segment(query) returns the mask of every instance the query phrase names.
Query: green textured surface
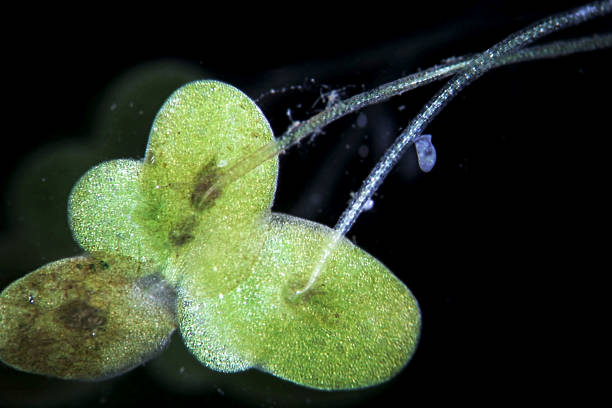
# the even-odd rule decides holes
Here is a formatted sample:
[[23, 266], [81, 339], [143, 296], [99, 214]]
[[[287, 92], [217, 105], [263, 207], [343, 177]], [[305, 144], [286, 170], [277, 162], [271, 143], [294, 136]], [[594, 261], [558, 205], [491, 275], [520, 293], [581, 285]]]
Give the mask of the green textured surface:
[[61, 260], [43, 267], [10, 285], [0, 296], [0, 358], [17, 369], [64, 378], [96, 379], [119, 373], [146, 360], [165, 343], [177, 320], [186, 346], [205, 366], [229, 373], [256, 368], [304, 386], [328, 390], [361, 388], [384, 382], [400, 371], [414, 353], [420, 332], [420, 313], [414, 296], [385, 266], [344, 238], [334, 250], [312, 288], [298, 297], [295, 292], [305, 286], [333, 233], [329, 228], [298, 218], [270, 213], [279, 168], [275, 157], [209, 196], [204, 195], [235, 164], [274, 139], [268, 123], [256, 104], [236, 88], [216, 81], [197, 81], [180, 88], [164, 103], [153, 124], [144, 161], [116, 159], [91, 168], [74, 186], [69, 203], [70, 226], [78, 243], [92, 255]]
[[70, 196], [68, 205], [69, 223], [75, 239], [84, 250], [91, 252], [104, 252], [127, 256], [144, 261], [156, 263], [164, 263], [165, 259], [159, 257], [151, 248], [146, 235], [140, 226], [133, 221], [132, 213], [142, 200], [138, 188], [139, 178], [142, 166], [141, 161], [121, 159], [102, 163], [94, 167], [84, 174], [74, 187]]
[[420, 313], [415, 299], [406, 287], [382, 264], [347, 240], [342, 240], [326, 264], [315, 286], [303, 295], [295, 297], [294, 293], [305, 285], [333, 231], [317, 224], [285, 215], [273, 215], [264, 248], [254, 269], [266, 273], [255, 273], [231, 292], [205, 302], [196, 290], [197, 284], [184, 285], [178, 318], [185, 341], [197, 357], [211, 366], [223, 362], [217, 368], [232, 372], [251, 366], [260, 368], [282, 378], [307, 386], [323, 389], [350, 389], [373, 385], [388, 380], [404, 366], [415, 351], [420, 329]]
[[239, 90], [229, 85], [214, 81], [199, 81], [190, 83], [176, 91], [163, 105], [154, 122], [148, 144], [142, 172], [140, 188], [144, 200], [135, 215], [136, 221], [145, 227], [151, 240], [160, 253], [166, 253], [171, 259], [188, 251], [196, 237], [203, 243], [212, 241], [218, 237], [233, 233], [227, 228], [235, 224], [251, 222], [271, 206], [276, 186], [277, 159], [268, 160], [248, 174], [223, 189], [209, 200], [202, 201], [203, 194], [229, 165], [273, 140], [272, 132], [267, 121], [255, 103]]
[[140, 364], [162, 349], [175, 328], [174, 317], [174, 292], [155, 275], [149, 275], [150, 271], [128, 258], [114, 257], [95, 258], [90, 256], [81, 256], [57, 261], [44, 266], [9, 285], [0, 296], [0, 359], [14, 367], [24, 371], [68, 379], [98, 379], [116, 375]]

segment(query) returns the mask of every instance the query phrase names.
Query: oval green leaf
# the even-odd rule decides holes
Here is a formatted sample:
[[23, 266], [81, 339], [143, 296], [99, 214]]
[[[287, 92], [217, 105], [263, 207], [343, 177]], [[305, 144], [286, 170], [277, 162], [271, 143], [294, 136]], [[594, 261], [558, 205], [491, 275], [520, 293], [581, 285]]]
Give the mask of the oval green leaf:
[[390, 271], [374, 258], [345, 239], [340, 242], [324, 266], [318, 280], [311, 289], [302, 295], [295, 296], [296, 291], [304, 287], [332, 234], [329, 228], [297, 218], [281, 215], [273, 215], [265, 244], [252, 275], [235, 289], [212, 301], [202, 302], [197, 292], [189, 290], [195, 286], [183, 288], [179, 302], [178, 318], [185, 342], [197, 358], [215, 369], [217, 359], [236, 362], [235, 370], [257, 367], [290, 381], [313, 388], [331, 390], [360, 388], [375, 385], [388, 380], [400, 371], [414, 353], [420, 333], [420, 312], [414, 296]]
[[272, 131], [265, 117], [255, 103], [247, 96], [236, 88], [221, 82], [208, 80], [192, 82], [180, 88], [164, 103], [155, 120], [150, 135], [140, 181], [140, 191], [144, 200], [134, 215], [135, 220], [145, 228], [153, 245], [170, 259], [185, 253], [197, 236], [207, 242], [214, 239], [230, 224], [260, 218], [262, 212], [270, 209], [276, 185], [277, 167], [277, 158], [265, 161], [257, 168], [211, 195], [205, 194], [232, 164], [273, 140]]
[[69, 223], [75, 239], [83, 249], [89, 252], [113, 253], [121, 256], [128, 257], [151, 263], [164, 263], [165, 259], [157, 255], [151, 247], [146, 235], [142, 229], [133, 219], [133, 213], [135, 209], [143, 200], [139, 192], [139, 179], [142, 166], [142, 162], [134, 160], [121, 159], [102, 163], [94, 167], [84, 174], [73, 188], [69, 199], [68, 208]]
[[22, 371], [67, 379], [102, 379], [122, 373], [146, 361], [164, 347], [175, 327], [174, 305], [175, 293], [158, 276], [142, 265], [128, 258], [80, 256], [50, 263], [14, 282], [5, 289], [0, 296], [0, 360]]

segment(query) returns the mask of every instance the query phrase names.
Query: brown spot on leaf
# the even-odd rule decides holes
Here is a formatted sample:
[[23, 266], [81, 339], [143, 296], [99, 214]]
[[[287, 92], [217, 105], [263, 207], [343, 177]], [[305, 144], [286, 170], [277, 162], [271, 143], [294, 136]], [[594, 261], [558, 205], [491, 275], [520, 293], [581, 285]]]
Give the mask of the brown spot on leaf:
[[197, 222], [195, 216], [191, 215], [183, 219], [169, 232], [168, 237], [169, 241], [173, 246], [178, 247], [182, 246], [194, 239], [193, 232], [195, 228]]
[[192, 240], [193, 240], [194, 236], [192, 234], [184, 233], [176, 233], [175, 231], [171, 231], [169, 235], [169, 239], [172, 245], [176, 247], [180, 247], [186, 244]]
[[211, 189], [218, 179], [216, 160], [212, 159], [203, 166], [196, 177], [191, 198], [191, 203], [195, 210], [202, 211], [211, 207], [216, 199], [220, 195], [220, 191], [217, 189]]
[[104, 310], [95, 307], [81, 300], [74, 300], [60, 306], [57, 311], [57, 316], [60, 322], [69, 329], [76, 330], [85, 330], [90, 331], [98, 328], [106, 324], [107, 320], [106, 313]]

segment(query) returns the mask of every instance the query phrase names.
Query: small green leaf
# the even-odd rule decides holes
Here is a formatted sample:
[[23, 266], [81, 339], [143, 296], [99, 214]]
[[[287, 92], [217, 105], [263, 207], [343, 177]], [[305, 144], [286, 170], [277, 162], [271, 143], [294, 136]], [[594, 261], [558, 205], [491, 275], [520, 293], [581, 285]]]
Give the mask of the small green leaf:
[[[196, 357], [213, 368], [236, 371], [250, 367], [258, 367], [275, 375], [302, 385], [322, 389], [352, 389], [374, 385], [388, 380], [403, 368], [415, 351], [420, 331], [420, 313], [415, 299], [406, 286], [378, 261], [345, 239], [341, 241], [327, 261], [315, 285], [303, 295], [295, 296], [296, 291], [304, 287], [332, 234], [331, 230], [321, 225], [284, 215], [273, 215], [267, 234], [266, 244], [253, 268], [256, 272], [232, 291], [216, 298], [203, 300], [191, 282], [180, 291], [178, 318], [185, 341]], [[217, 361], [226, 362], [219, 367]]]
[[102, 163], [94, 167], [84, 174], [74, 187], [70, 196], [68, 206], [69, 222], [75, 239], [85, 251], [112, 253], [141, 260], [145, 262], [165, 263], [165, 259], [158, 256], [151, 247], [146, 235], [142, 229], [133, 219], [133, 213], [136, 207], [143, 201], [139, 193], [139, 179], [142, 166], [141, 161], [121, 159]]
[[141, 263], [122, 257], [103, 257], [79, 256], [50, 263], [14, 282], [5, 289], [0, 296], [0, 360], [20, 370], [67, 379], [101, 379], [122, 373], [144, 362], [164, 347], [175, 327], [174, 310], [174, 291]]
[[211, 240], [223, 230], [225, 225], [261, 217], [261, 212], [270, 209], [276, 185], [277, 159], [268, 160], [246, 175], [211, 195], [205, 193], [233, 163], [273, 140], [271, 129], [266, 119], [257, 106], [250, 98], [234, 87], [217, 81], [196, 81], [181, 87], [165, 102], [158, 114], [152, 127], [140, 180], [140, 190], [143, 200], [134, 215], [135, 221], [145, 228], [153, 245], [170, 258], [185, 252], [196, 236]]

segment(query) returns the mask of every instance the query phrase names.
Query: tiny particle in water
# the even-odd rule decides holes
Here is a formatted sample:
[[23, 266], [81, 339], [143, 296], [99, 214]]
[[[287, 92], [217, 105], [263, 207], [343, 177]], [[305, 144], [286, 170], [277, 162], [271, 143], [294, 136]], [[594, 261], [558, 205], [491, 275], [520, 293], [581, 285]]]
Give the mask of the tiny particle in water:
[[41, 182], [44, 182], [42, 183], [46, 182], [46, 178], [44, 177], [42, 177], [41, 180]]
[[368, 211], [372, 209], [374, 204], [373, 200], [371, 199], [369, 199], [364, 203], [363, 208], [364, 211]]
[[368, 146], [364, 145], [361, 145], [358, 150], [358, 153], [361, 158], [365, 158], [367, 157], [369, 153], [369, 149]]
[[223, 299], [224, 297], [225, 296], [221, 293], [219, 293], [219, 299]]
[[115, 103], [114, 103], [110, 106], [110, 110], [113, 111], [117, 108], [117, 104]]
[[179, 369], [179, 373], [182, 374], [184, 374], [185, 369], [184, 366], [181, 366]]
[[357, 122], [356, 120], [357, 125], [359, 128], [363, 128], [366, 127], [368, 122], [367, 117], [364, 113], [360, 113], [357, 118]]
[[405, 105], [401, 105], [398, 107], [398, 111], [402, 111], [405, 110], [406, 106]]

